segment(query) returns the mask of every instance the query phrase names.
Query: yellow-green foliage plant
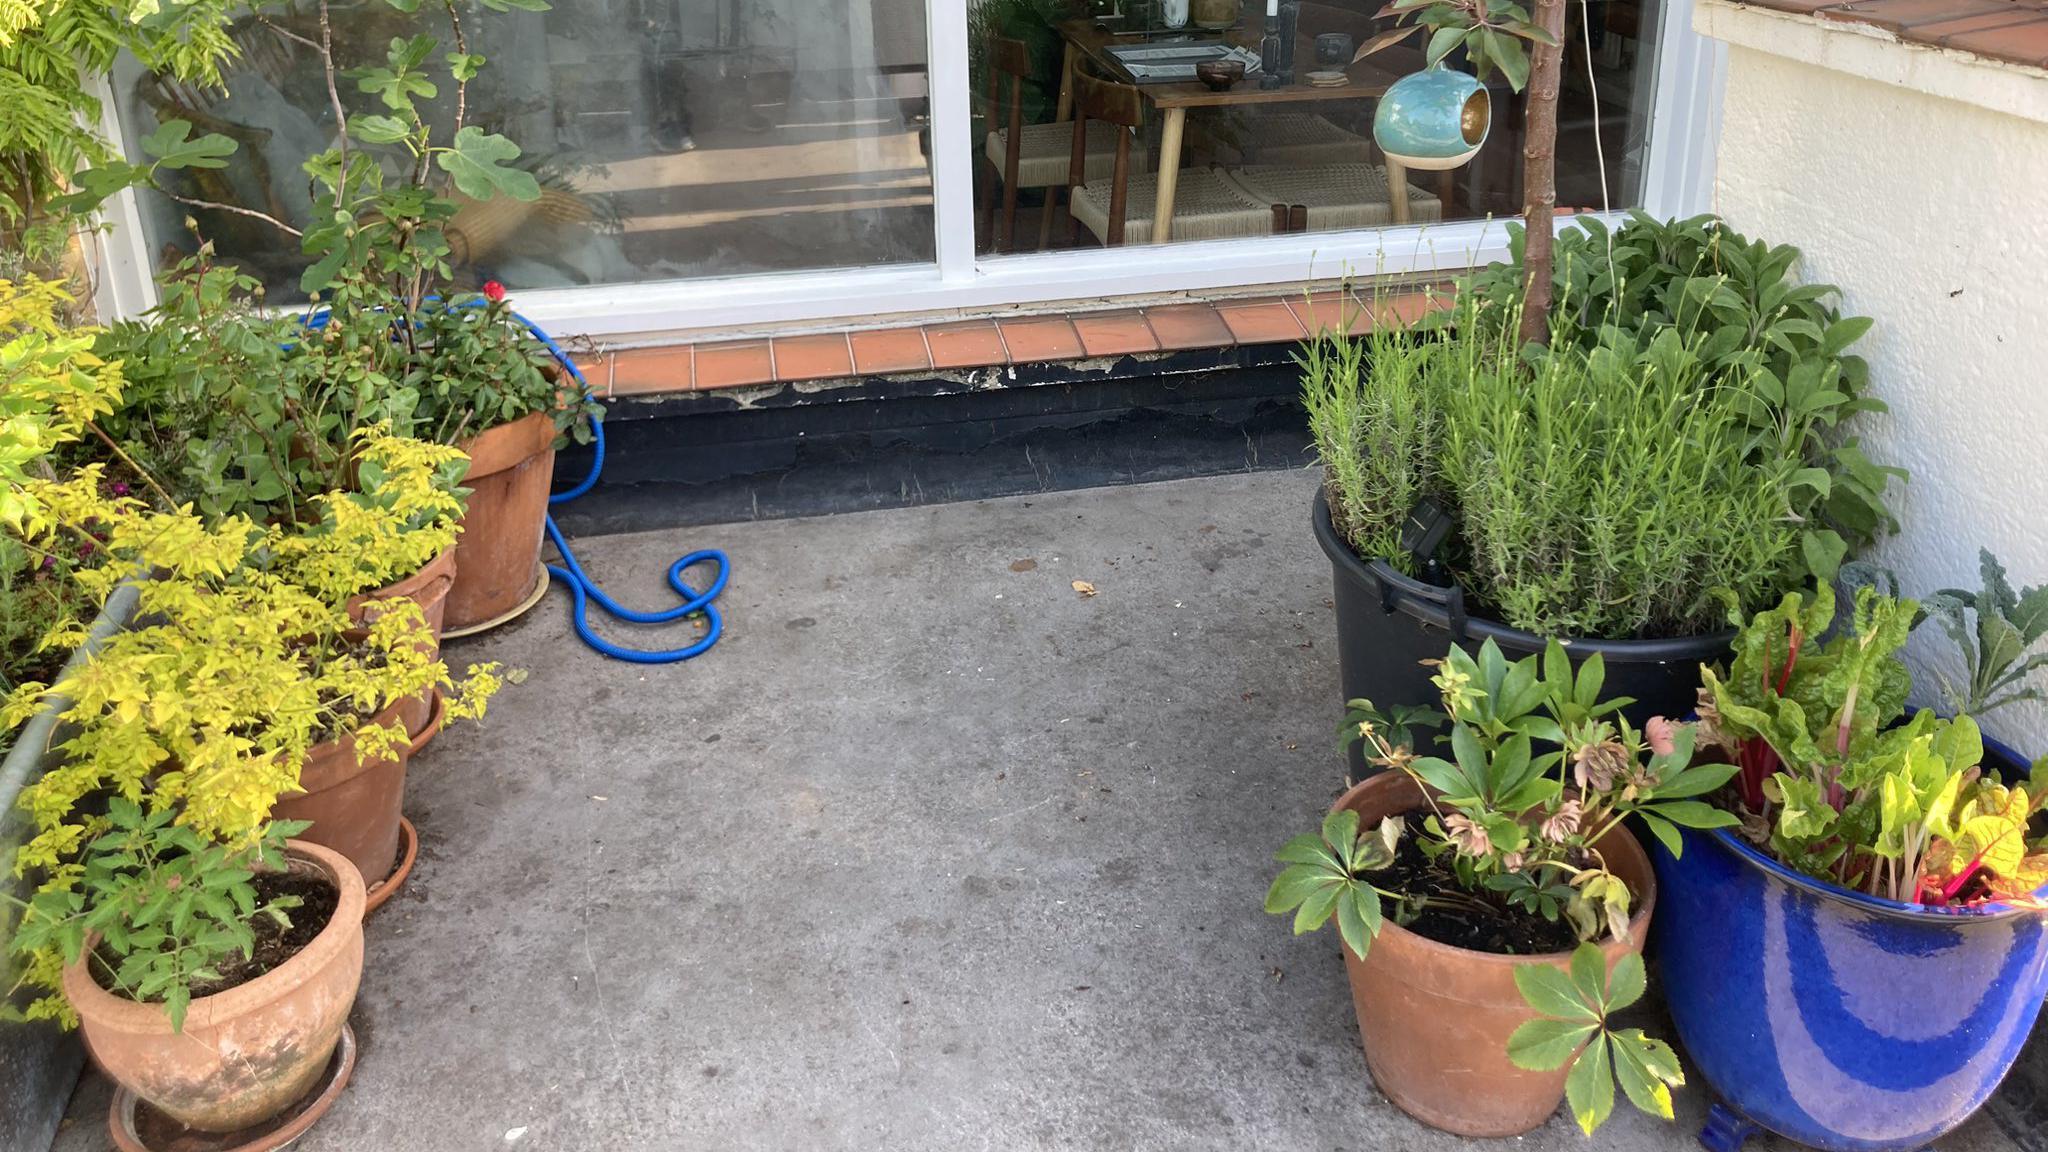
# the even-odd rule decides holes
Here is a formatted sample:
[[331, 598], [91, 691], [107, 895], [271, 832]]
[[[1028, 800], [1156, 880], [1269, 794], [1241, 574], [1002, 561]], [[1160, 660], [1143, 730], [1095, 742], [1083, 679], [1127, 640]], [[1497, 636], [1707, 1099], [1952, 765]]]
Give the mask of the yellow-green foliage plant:
[[41, 461], [56, 447], [80, 439], [96, 417], [111, 413], [120, 399], [122, 379], [119, 363], [107, 363], [92, 353], [97, 329], [67, 327], [61, 318], [72, 299], [61, 284], [34, 278], [17, 281], [0, 280], [0, 486], [0, 525], [17, 530], [32, 510], [26, 486]]
[[272, 547], [278, 573], [330, 604], [341, 604], [356, 594], [380, 588], [413, 575], [455, 544], [464, 507], [459, 480], [467, 468], [468, 456], [456, 448], [393, 435], [382, 425], [353, 432], [356, 483], [354, 491], [332, 491], [311, 498], [318, 518], [279, 534]]
[[[108, 363], [92, 353], [97, 331], [67, 324], [71, 298], [60, 284], [31, 277], [16, 281], [0, 279], [0, 695], [27, 680], [49, 677], [61, 660], [42, 643], [53, 629], [73, 624], [95, 608], [64, 575], [74, 563], [91, 562], [95, 544], [87, 535], [38, 547], [21, 538], [20, 531], [34, 508], [27, 481], [50, 472], [49, 453], [79, 440], [120, 401], [124, 381], [118, 363]], [[0, 728], [0, 755], [13, 744], [7, 731]]]
[[68, 950], [48, 932], [30, 930], [38, 917], [88, 913], [89, 895], [79, 887], [95, 866], [95, 847], [109, 831], [100, 800], [117, 796], [145, 813], [173, 812], [171, 823], [205, 842], [245, 851], [261, 840], [277, 796], [296, 790], [307, 751], [319, 743], [353, 737], [359, 760], [390, 757], [408, 741], [401, 723], [375, 720], [394, 703], [439, 688], [451, 718], [479, 718], [501, 682], [496, 665], [471, 666], [460, 682], [419, 643], [426, 624], [416, 604], [387, 601], [366, 629], [354, 630], [338, 604], [262, 566], [287, 531], [235, 515], [208, 522], [189, 509], [158, 512], [133, 499], [106, 496], [98, 464], [63, 483], [31, 483], [42, 510], [27, 524], [31, 536], [97, 520], [112, 562], [74, 577], [98, 598], [127, 572], [150, 572], [152, 579], [138, 581], [140, 626], [113, 636], [77, 671], [53, 685], [24, 684], [0, 707], [0, 726], [12, 728], [57, 696], [70, 702], [63, 715], [74, 733], [55, 749], [59, 762], [21, 796], [38, 834], [17, 856], [17, 872], [42, 879], [15, 945], [31, 940], [24, 981], [51, 992], [27, 1011], [33, 1017], [69, 1018], [56, 988]]

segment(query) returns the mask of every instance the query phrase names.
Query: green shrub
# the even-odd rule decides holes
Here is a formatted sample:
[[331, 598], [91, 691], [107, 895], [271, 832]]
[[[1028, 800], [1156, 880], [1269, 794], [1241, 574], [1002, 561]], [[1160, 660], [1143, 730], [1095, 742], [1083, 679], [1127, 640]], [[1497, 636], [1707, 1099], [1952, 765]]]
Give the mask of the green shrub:
[[[1455, 514], [1457, 530], [1439, 557], [1483, 610], [1532, 633], [1613, 639], [1693, 634], [1714, 629], [1724, 617], [1711, 592], [1725, 587], [1753, 606], [1804, 583], [1829, 549], [1793, 509], [1828, 481], [1801, 453], [1817, 415], [1796, 413], [1761, 394], [1755, 378], [1714, 380], [1692, 339], [1667, 326], [1641, 347], [1619, 328], [1588, 348], [1573, 342], [1517, 354], [1513, 325], [1492, 328], [1476, 315], [1481, 303], [1468, 295], [1449, 324], [1421, 333], [1377, 333], [1354, 343], [1327, 338], [1302, 352], [1305, 402], [1323, 461], [1334, 524], [1357, 552], [1417, 574], [1399, 539], [1405, 519], [1424, 497]], [[1778, 424], [1779, 435], [1759, 437], [1753, 417], [1761, 405]]]
[[[1699, 356], [1710, 382], [1742, 381], [1757, 394], [1748, 416], [1761, 453], [1776, 454], [1792, 448], [1828, 476], [1803, 490], [1793, 512], [1819, 528], [1811, 537], [1816, 569], [1825, 575], [1852, 549], [1860, 549], [1898, 526], [1885, 505], [1887, 483], [1905, 472], [1873, 464], [1839, 425], [1857, 413], [1885, 411], [1884, 403], [1865, 394], [1869, 367], [1847, 349], [1873, 325], [1868, 317], [1843, 317], [1830, 302], [1839, 292], [1833, 285], [1797, 283], [1798, 248], [1748, 239], [1710, 215], [1664, 222], [1636, 210], [1622, 227], [1611, 232], [1596, 218], [1578, 220], [1556, 238], [1552, 344], [1587, 348], [1614, 341], [1613, 328], [1642, 348], [1663, 331], [1676, 328]], [[1519, 226], [1509, 225], [1511, 260], [1474, 273], [1468, 284], [1480, 318], [1493, 330], [1519, 323], [1522, 237]], [[1797, 444], [1768, 443], [1789, 436], [1782, 415], [1805, 419]]]

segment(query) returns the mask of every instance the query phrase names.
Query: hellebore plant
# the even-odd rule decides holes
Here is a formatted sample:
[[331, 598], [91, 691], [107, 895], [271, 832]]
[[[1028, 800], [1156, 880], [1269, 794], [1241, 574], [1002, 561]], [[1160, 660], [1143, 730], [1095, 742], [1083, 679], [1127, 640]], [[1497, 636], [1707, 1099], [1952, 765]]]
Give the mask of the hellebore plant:
[[1453, 646], [1434, 676], [1450, 724], [1449, 759], [1417, 754], [1405, 739], [1420, 725], [1414, 716], [1382, 717], [1367, 700], [1351, 701], [1344, 741], [1365, 740], [1371, 763], [1406, 774], [1422, 786], [1428, 803], [1414, 845], [1433, 868], [1455, 880], [1455, 890], [1419, 895], [1389, 889], [1373, 878], [1395, 864], [1408, 821], [1396, 815], [1363, 830], [1354, 811], [1332, 813], [1319, 832], [1289, 840], [1276, 857], [1287, 865], [1270, 888], [1264, 907], [1273, 914], [1293, 913], [1297, 935], [1336, 919], [1344, 944], [1363, 959], [1388, 915], [1406, 925], [1432, 907], [1565, 922], [1581, 942], [1570, 988], [1561, 991], [1532, 964], [1518, 981], [1530, 1006], [1552, 1022], [1518, 1037], [1509, 1055], [1524, 1067], [1553, 1068], [1576, 1058], [1567, 1089], [1575, 1116], [1589, 1132], [1611, 1112], [1614, 1076], [1635, 1103], [1668, 1118], [1670, 1085], [1682, 1082], [1669, 1048], [1636, 1032], [1609, 1029], [1607, 1015], [1640, 995], [1641, 961], [1605, 972], [1598, 940], [1627, 937], [1633, 895], [1600, 855], [1599, 842], [1633, 815], [1677, 853], [1678, 827], [1709, 828], [1734, 824], [1734, 818], [1696, 799], [1725, 785], [1737, 770], [1729, 764], [1692, 765], [1694, 731], [1660, 720], [1638, 734], [1618, 712], [1629, 699], [1600, 700], [1605, 664], [1596, 653], [1574, 673], [1563, 646], [1552, 640], [1545, 653], [1510, 664], [1490, 639], [1475, 657]]
[[1922, 709], [1902, 724], [1911, 677], [1899, 654], [1917, 617], [1918, 605], [1861, 587], [1847, 627], [1823, 644], [1819, 639], [1835, 618], [1834, 592], [1823, 586], [1809, 600], [1796, 592], [1743, 624], [1727, 675], [1705, 668], [1700, 711], [1703, 742], [1722, 749], [1742, 767], [1738, 796], [1745, 834], [1792, 868], [1843, 886], [1901, 902], [1953, 907], [1995, 900], [2036, 903], [2035, 891], [2048, 882], [2048, 842], [2028, 842], [2026, 825], [2043, 800], [1983, 774], [1981, 733], [1967, 713], [1948, 720]]

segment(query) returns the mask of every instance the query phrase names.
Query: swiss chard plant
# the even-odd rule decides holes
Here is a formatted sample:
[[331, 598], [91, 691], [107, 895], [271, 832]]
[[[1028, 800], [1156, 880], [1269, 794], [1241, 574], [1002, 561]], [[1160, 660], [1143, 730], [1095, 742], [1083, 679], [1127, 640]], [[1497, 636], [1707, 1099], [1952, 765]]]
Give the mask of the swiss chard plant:
[[1846, 627], [1823, 642], [1835, 610], [1832, 590], [1823, 586], [1810, 598], [1792, 594], [1778, 607], [1745, 620], [1727, 673], [1705, 669], [1700, 714], [1704, 738], [1741, 766], [1734, 802], [1745, 817], [1745, 831], [1790, 867], [1833, 883], [1898, 901], [1953, 907], [1991, 900], [2027, 903], [2048, 879], [2048, 842], [2028, 839], [2028, 823], [2044, 799], [1983, 772], [1983, 741], [1975, 720], [1965, 713], [1948, 719], [1923, 709], [1901, 724], [1912, 680], [1900, 654], [1919, 607], [1863, 586]]
[[[1604, 973], [1571, 1008], [1541, 995], [1545, 978], [1538, 977], [1530, 1002], [1537, 1013], [1595, 1024], [1559, 1052], [1557, 1038], [1528, 1040], [1510, 1055], [1554, 1068], [1581, 1051], [1598, 1052], [1572, 1078], [1609, 1077], [1618, 1060], [1630, 1061], [1622, 1081], [1631, 1098], [1668, 1117], [1669, 1094], [1630, 1083], [1636, 1070], [1652, 1067], [1657, 1085], [1678, 1082], [1668, 1050], [1605, 1028], [1606, 1012], [1633, 1000], [1625, 971], [1608, 987], [1597, 941], [1628, 936], [1634, 896], [1601, 854], [1601, 842], [1625, 820], [1635, 816], [1675, 852], [1683, 847], [1676, 829], [1726, 827], [1734, 819], [1698, 799], [1722, 787], [1737, 771], [1732, 764], [1693, 764], [1693, 730], [1661, 721], [1639, 734], [1619, 714], [1627, 699], [1602, 699], [1604, 661], [1596, 654], [1574, 671], [1562, 645], [1553, 641], [1543, 655], [1510, 663], [1490, 639], [1475, 656], [1453, 646], [1434, 677], [1449, 724], [1448, 757], [1430, 756], [1396, 740], [1420, 729], [1413, 717], [1383, 717], [1366, 701], [1353, 701], [1345, 740], [1366, 742], [1372, 764], [1404, 773], [1423, 786], [1427, 807], [1413, 830], [1414, 848], [1430, 868], [1455, 882], [1446, 889], [1404, 892], [1393, 874], [1410, 822], [1397, 814], [1363, 828], [1357, 812], [1344, 808], [1327, 817], [1319, 831], [1291, 839], [1277, 855], [1285, 865], [1265, 897], [1267, 912], [1292, 915], [1297, 935], [1335, 921], [1347, 948], [1364, 958], [1388, 919], [1411, 924], [1433, 907], [1568, 924]], [[1604, 1118], [1614, 1094], [1611, 1081], [1600, 1090], [1581, 1082], [1573, 1109], [1589, 1130]]]

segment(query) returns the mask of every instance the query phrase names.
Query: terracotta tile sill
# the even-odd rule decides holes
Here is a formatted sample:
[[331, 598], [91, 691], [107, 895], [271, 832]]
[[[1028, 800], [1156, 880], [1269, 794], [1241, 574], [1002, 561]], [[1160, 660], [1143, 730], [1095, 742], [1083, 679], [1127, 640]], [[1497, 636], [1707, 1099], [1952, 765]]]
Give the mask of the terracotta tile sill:
[[1324, 292], [1179, 304], [1066, 315], [1051, 314], [884, 329], [809, 334], [594, 353], [578, 356], [578, 364], [593, 387], [606, 398], [758, 386], [764, 384], [973, 369], [1015, 364], [1153, 356], [1210, 348], [1294, 343], [1317, 331], [1363, 332], [1376, 325], [1405, 326], [1449, 299], [1445, 294], [1410, 291], [1383, 297], [1375, 310], [1369, 293]]

